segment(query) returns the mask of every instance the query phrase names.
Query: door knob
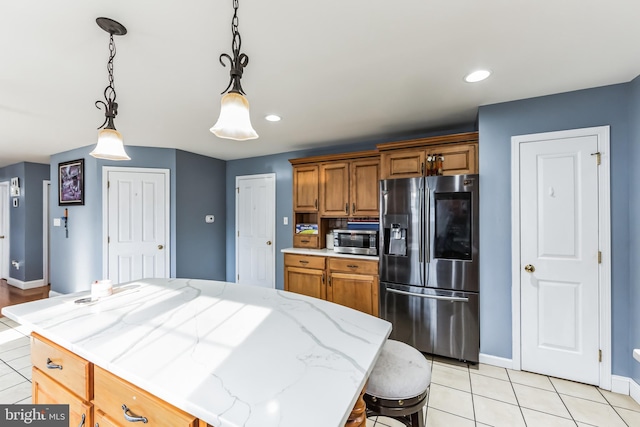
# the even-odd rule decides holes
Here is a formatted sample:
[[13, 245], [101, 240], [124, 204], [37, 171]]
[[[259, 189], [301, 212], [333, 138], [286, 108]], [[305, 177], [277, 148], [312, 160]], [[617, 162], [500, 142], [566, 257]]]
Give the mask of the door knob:
[[266, 243], [267, 245], [271, 245], [273, 243], [271, 241], [267, 241]]
[[158, 249], [161, 250], [165, 247], [162, 245], [158, 245]]
[[0, 235], [0, 239], [4, 239], [6, 237], [4, 235]]
[[529, 273], [531, 273], [535, 272], [535, 267], [533, 265], [529, 264], [527, 264], [524, 268], [525, 271]]

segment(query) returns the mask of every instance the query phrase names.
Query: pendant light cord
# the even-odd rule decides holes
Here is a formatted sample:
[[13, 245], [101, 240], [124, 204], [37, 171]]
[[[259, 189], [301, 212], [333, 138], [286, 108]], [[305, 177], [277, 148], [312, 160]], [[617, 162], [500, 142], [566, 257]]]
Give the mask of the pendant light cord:
[[107, 66], [109, 85], [105, 88], [104, 93], [105, 101], [99, 100], [95, 102], [96, 107], [101, 110], [103, 106], [105, 110], [105, 121], [97, 128], [115, 129], [113, 121], [117, 114], [118, 104], [115, 102], [116, 98], [116, 93], [114, 85], [113, 68], [113, 61], [116, 54], [116, 50], [113, 33], [110, 33], [110, 37], [109, 48], [110, 54]]
[[237, 13], [239, 5], [238, 0], [233, 0], [234, 15], [233, 16], [231, 25], [232, 35], [232, 52], [233, 58], [229, 55], [225, 53], [221, 54], [219, 58], [220, 63], [225, 67], [227, 66], [223, 60], [224, 58], [228, 59], [230, 67], [230, 80], [228, 85], [221, 94], [223, 94], [228, 91], [246, 95], [242, 88], [240, 80], [243, 73], [243, 68], [247, 66], [249, 59], [247, 55], [243, 53], [240, 53], [241, 47], [241, 37], [238, 28], [238, 17]]

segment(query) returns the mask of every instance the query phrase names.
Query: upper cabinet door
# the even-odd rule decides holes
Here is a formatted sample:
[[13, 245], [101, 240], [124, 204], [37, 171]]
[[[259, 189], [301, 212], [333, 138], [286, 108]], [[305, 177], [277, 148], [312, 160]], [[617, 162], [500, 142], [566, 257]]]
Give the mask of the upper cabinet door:
[[453, 175], [478, 173], [477, 159], [476, 150], [477, 144], [450, 144], [452, 145], [440, 146], [435, 146], [427, 148], [428, 155], [440, 155], [444, 158], [443, 165], [443, 175]]
[[319, 170], [317, 165], [293, 166], [293, 193], [294, 211], [307, 212], [317, 212], [319, 203], [318, 191], [319, 179]]
[[351, 204], [350, 209], [351, 215], [356, 217], [361, 216], [366, 217], [379, 216], [379, 191], [380, 169], [380, 161], [377, 159], [356, 160], [351, 162], [350, 167], [350, 194]]
[[320, 214], [325, 216], [338, 217], [346, 217], [350, 215], [351, 209], [349, 202], [349, 162], [331, 162], [320, 165]]
[[425, 156], [424, 148], [401, 150], [385, 152], [381, 153], [382, 173], [382, 179], [407, 178], [422, 176], [424, 174]]

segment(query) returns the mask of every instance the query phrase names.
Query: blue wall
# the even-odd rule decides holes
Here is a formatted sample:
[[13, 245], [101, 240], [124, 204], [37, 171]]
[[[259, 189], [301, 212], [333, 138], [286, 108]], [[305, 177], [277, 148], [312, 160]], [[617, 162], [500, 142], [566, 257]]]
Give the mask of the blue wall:
[[[630, 248], [629, 254], [630, 264], [630, 304], [629, 311], [630, 315], [629, 324], [629, 349], [640, 348], [640, 261], [640, 216], [640, 166], [640, 119], [640, 76], [631, 81], [629, 119], [630, 128], [629, 161], [629, 211], [630, 217], [629, 226]], [[630, 358], [632, 366], [630, 374], [636, 383], [640, 384], [640, 363]]]
[[[176, 260], [176, 277], [182, 277], [218, 280], [226, 280], [226, 255], [225, 242], [226, 238], [225, 177], [226, 165], [224, 161], [179, 150], [176, 153], [176, 234], [175, 246]], [[205, 223], [205, 215], [214, 215], [214, 223], [209, 224]]]
[[[68, 293], [88, 289], [93, 281], [103, 277], [102, 216], [102, 166], [157, 168], [170, 169], [170, 275], [175, 278], [177, 272], [191, 278], [190, 259], [201, 256], [193, 250], [210, 245], [207, 241], [211, 236], [205, 233], [191, 233], [188, 220], [196, 198], [191, 191], [185, 190], [182, 204], [178, 203], [176, 197], [178, 184], [183, 191], [189, 185], [198, 185], [198, 182], [210, 182], [223, 176], [219, 170], [220, 161], [196, 155], [178, 154], [176, 149], [154, 148], [127, 146], [126, 150], [132, 160], [125, 162], [98, 160], [88, 155], [94, 146], [87, 146], [51, 156], [51, 200], [56, 202], [58, 193], [57, 172], [59, 162], [85, 158], [85, 206], [69, 206], [69, 237], [65, 238], [64, 227], [51, 227], [51, 289], [57, 292]], [[213, 186], [211, 194], [200, 192], [200, 198], [208, 200], [214, 206], [224, 203], [224, 186]], [[50, 210], [52, 219], [63, 215], [64, 208], [53, 201]], [[212, 245], [211, 259], [219, 258], [224, 260], [224, 247]], [[186, 240], [177, 237], [177, 222], [180, 217], [181, 232], [190, 237]], [[179, 245], [182, 249], [180, 259], [187, 264], [183, 267], [178, 260], [177, 251]], [[203, 274], [203, 269], [192, 272], [194, 277]], [[194, 227], [200, 225], [193, 222]]]
[[612, 369], [614, 374], [628, 376], [630, 355], [628, 334], [630, 286], [629, 269], [629, 159], [630, 152], [628, 119], [629, 84], [616, 85], [481, 107], [479, 111], [480, 151], [479, 161], [481, 198], [480, 211], [481, 294], [481, 353], [508, 358], [512, 358], [511, 303], [511, 174], [510, 170], [511, 152], [511, 136], [605, 125], [610, 125], [611, 161], [612, 287]]
[[18, 177], [21, 192], [18, 198], [19, 205], [16, 209], [10, 205], [10, 260], [17, 260], [20, 264], [20, 269], [16, 269], [10, 264], [10, 278], [23, 282], [29, 282], [43, 279], [43, 181], [49, 180], [49, 165], [26, 162], [0, 168], [0, 181], [9, 181], [14, 177]]

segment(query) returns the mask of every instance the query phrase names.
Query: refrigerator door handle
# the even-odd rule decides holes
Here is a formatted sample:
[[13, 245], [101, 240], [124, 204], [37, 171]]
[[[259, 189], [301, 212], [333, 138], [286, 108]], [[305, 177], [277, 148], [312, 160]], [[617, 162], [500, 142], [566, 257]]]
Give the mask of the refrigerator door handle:
[[430, 220], [431, 204], [430, 189], [426, 185], [425, 192], [426, 209], [425, 228], [425, 233], [426, 237], [425, 242], [425, 262], [430, 264], [430, 244], [431, 240], [430, 229]]
[[424, 221], [425, 217], [424, 194], [425, 189], [424, 186], [424, 178], [420, 178], [419, 199], [419, 249], [420, 279], [420, 284], [424, 286], [425, 284], [424, 273], [425, 275], [424, 260]]
[[468, 302], [470, 299], [463, 297], [451, 297], [436, 295], [431, 295], [414, 293], [395, 289], [391, 288], [386, 289], [387, 292], [416, 297], [430, 299], [446, 301], [459, 302]]

